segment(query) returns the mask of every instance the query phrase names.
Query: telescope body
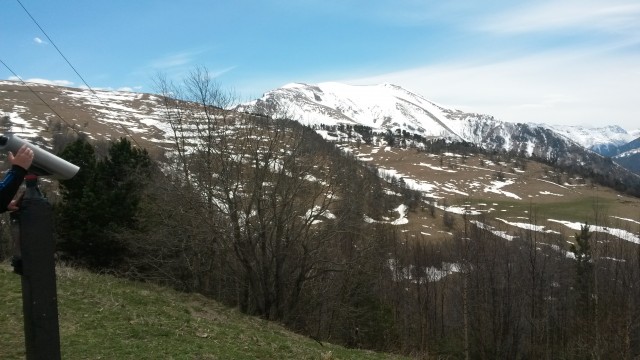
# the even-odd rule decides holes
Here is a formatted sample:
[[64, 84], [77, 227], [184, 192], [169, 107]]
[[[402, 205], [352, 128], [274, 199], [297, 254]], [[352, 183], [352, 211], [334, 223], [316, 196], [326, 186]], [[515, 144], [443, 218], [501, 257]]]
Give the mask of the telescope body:
[[9, 151], [15, 154], [24, 144], [34, 151], [34, 158], [31, 166], [28, 170], [29, 172], [39, 176], [51, 176], [57, 179], [64, 180], [72, 178], [79, 171], [79, 167], [27, 141], [12, 133], [8, 133], [0, 137], [0, 150]]

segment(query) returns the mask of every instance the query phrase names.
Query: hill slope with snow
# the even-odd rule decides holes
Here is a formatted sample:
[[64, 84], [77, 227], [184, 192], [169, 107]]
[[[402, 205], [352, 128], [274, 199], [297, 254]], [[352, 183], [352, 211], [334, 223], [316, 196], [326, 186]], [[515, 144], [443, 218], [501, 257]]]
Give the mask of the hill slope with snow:
[[262, 98], [239, 106], [237, 110], [275, 117], [281, 116], [290, 117], [304, 124], [312, 126], [357, 125], [367, 126], [378, 132], [390, 132], [415, 134], [426, 138], [435, 137], [466, 141], [490, 150], [506, 150], [547, 159], [556, 157], [560, 154], [576, 150], [581, 146], [569, 138], [558, 134], [544, 125], [501, 122], [492, 116], [466, 112], [446, 108], [398, 86], [388, 84], [368, 86], [354, 86], [336, 83], [323, 83], [315, 85], [294, 83], [266, 93]]
[[51, 137], [52, 127], [57, 123], [63, 123], [96, 140], [108, 140], [129, 136], [140, 145], [149, 149], [160, 148], [166, 149], [171, 142], [168, 138], [169, 126], [163, 119], [164, 109], [160, 97], [151, 94], [117, 91], [93, 90], [32, 83], [26, 84], [14, 81], [0, 81], [0, 133], [14, 132], [24, 138], [38, 138], [47, 139]]
[[[408, 147], [390, 147], [386, 142], [386, 131], [391, 131], [400, 140], [403, 131], [411, 131], [425, 137], [443, 137], [471, 142], [489, 150], [518, 150], [538, 156], [547, 155], [546, 159], [581, 166], [599, 163], [593, 174], [624, 180], [629, 175], [611, 163], [603, 163], [602, 158], [544, 127], [501, 122], [487, 116], [447, 109], [393, 85], [355, 88], [338, 84], [331, 84], [322, 88], [296, 84], [254, 102], [253, 107], [245, 105], [241, 110], [254, 112], [271, 104], [274, 116], [285, 109], [298, 110], [298, 120], [306, 119], [311, 126], [347, 124], [352, 125], [365, 124], [374, 125], [378, 132], [371, 143], [359, 146], [356, 137], [340, 142], [342, 150], [376, 167], [381, 177], [399, 179], [425, 196], [440, 201], [437, 206], [446, 212], [458, 214], [484, 214], [502, 218], [506, 215], [526, 216], [531, 201], [555, 204], [556, 199], [566, 202], [580, 202], [593, 191], [586, 180], [534, 161], [523, 170], [508, 156], [501, 151], [489, 151], [482, 155], [468, 157], [469, 153], [452, 154], [445, 151], [431, 154]], [[107, 140], [129, 135], [142, 147], [168, 152], [172, 150], [171, 131], [160, 96], [123, 92], [96, 91], [41, 85], [26, 85], [13, 82], [0, 82], [0, 132], [11, 131], [51, 149], [56, 131], [55, 122], [61, 120], [56, 114], [62, 115], [64, 121], [94, 140]], [[389, 213], [365, 214], [373, 221], [386, 221], [393, 225], [406, 225], [420, 233], [434, 233], [441, 226], [436, 220], [424, 214], [417, 215], [399, 206]], [[624, 199], [610, 214], [627, 219], [637, 201], [610, 190], [607, 196], [612, 203]], [[574, 222], [582, 220], [582, 215], [571, 210], [554, 219]], [[464, 207], [469, 199], [475, 199], [474, 209]], [[362, 89], [366, 90], [356, 96], [350, 93]], [[564, 180], [578, 185], [565, 185]], [[401, 201], [402, 194], [393, 194]], [[602, 198], [605, 191], [599, 189]]]

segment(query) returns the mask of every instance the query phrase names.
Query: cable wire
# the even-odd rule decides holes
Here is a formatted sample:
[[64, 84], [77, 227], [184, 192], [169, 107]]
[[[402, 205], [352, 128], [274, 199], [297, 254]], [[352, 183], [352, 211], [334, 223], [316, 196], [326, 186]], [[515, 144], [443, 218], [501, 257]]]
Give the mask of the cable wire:
[[28, 88], [31, 93], [32, 93], [43, 103], [61, 120], [70, 128], [74, 131], [80, 136], [80, 132], [75, 127], [70, 124], [50, 105], [34, 90], [15, 72], [0, 58], [0, 63], [11, 73], [24, 85]]
[[[62, 52], [51, 38], [47, 33], [40, 25], [37, 21], [25, 7], [20, 0], [16, 0], [26, 13], [41, 31], [44, 35], [54, 47], [60, 55], [82, 81], [84, 84], [101, 104], [106, 107], [107, 107], [105, 103], [100, 98], [96, 92], [87, 82]], [[132, 135], [122, 122], [119, 122], [121, 127], [127, 136], [128, 135], [139, 148], [140, 146]]]

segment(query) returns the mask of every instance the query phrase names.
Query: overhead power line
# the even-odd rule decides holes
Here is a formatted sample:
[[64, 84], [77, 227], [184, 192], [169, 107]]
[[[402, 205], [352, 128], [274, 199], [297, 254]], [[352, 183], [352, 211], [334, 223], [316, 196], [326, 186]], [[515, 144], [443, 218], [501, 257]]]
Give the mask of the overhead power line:
[[49, 36], [46, 31], [42, 28], [38, 22], [24, 6], [20, 0], [16, 0], [26, 13], [41, 31], [65, 61], [69, 65], [82, 81], [91, 91], [95, 93], [82, 76], [71, 63], [58, 47], [55, 43]]
[[43, 103], [61, 120], [70, 128], [74, 131], [79, 135], [80, 134], [76, 127], [71, 125], [49, 104], [35, 91], [31, 88], [27, 82], [26, 82], [15, 72], [0, 58], [0, 63], [16, 78], [24, 85], [28, 88], [31, 93], [32, 93]]
[[[60, 55], [70, 67], [82, 81], [84, 85], [88, 88], [93, 95], [102, 105], [106, 107], [106, 105], [98, 95], [94, 89], [90, 86], [84, 78], [77, 70], [58, 47], [53, 40], [42, 27], [38, 22], [25, 7], [20, 0], [16, 0], [26, 13], [41, 31], [48, 40], [53, 46]], [[138, 146], [140, 146], [123, 123], [119, 121], [121, 127], [127, 136]]]

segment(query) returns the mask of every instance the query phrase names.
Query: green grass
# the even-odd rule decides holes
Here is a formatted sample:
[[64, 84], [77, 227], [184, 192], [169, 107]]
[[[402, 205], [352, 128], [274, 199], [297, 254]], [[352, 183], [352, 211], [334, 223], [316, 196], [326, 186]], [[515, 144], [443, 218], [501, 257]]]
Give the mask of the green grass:
[[[181, 293], [154, 285], [134, 282], [66, 267], [57, 268], [58, 282], [58, 300], [62, 359], [400, 359], [392, 355], [346, 348], [326, 343], [322, 346], [314, 340], [292, 333], [275, 323], [244, 315], [235, 310], [198, 295]], [[10, 266], [1, 264], [0, 272], [0, 359], [25, 359], [20, 276], [12, 274]]]
[[[539, 202], [522, 200], [518, 201], [474, 200], [474, 203], [482, 202], [491, 204], [496, 202], [497, 206], [488, 206], [499, 210], [492, 213], [492, 217], [525, 216], [531, 216], [539, 221], [550, 219], [563, 220], [577, 222], [582, 222], [586, 221], [593, 223], [598, 211], [600, 217], [608, 214], [616, 205], [614, 200], [591, 197], [585, 197], [581, 198], [574, 198], [567, 201], [560, 200]], [[500, 212], [501, 209], [506, 209], [506, 212]]]

